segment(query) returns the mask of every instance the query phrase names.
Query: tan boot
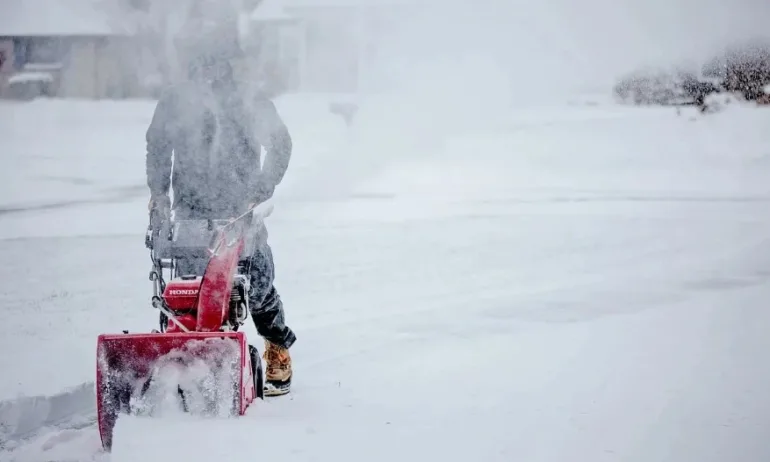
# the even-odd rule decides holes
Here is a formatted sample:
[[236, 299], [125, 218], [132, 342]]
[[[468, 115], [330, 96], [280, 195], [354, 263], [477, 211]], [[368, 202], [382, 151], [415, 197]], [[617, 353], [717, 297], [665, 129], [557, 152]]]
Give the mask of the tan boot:
[[290, 390], [292, 374], [292, 365], [289, 350], [267, 341], [266, 340], [264, 358], [266, 365], [266, 373], [265, 388], [264, 392], [265, 396], [275, 396], [287, 394]]

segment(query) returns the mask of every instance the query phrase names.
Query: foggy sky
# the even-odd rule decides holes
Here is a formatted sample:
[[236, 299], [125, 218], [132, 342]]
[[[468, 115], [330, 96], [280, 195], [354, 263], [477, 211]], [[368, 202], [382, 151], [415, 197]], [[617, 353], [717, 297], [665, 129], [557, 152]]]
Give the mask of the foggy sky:
[[[410, 3], [419, 6], [419, 13], [404, 17], [385, 43], [378, 44], [386, 50], [369, 67], [369, 77], [386, 76], [403, 87], [444, 85], [449, 92], [471, 91], [481, 95], [496, 92], [517, 92], [516, 88], [527, 87], [527, 94], [536, 89], [542, 92], [569, 92], [575, 89], [609, 89], [619, 75], [644, 66], [699, 66], [708, 58], [734, 42], [761, 37], [770, 37], [770, 2], [761, 0], [417, 0]], [[505, 84], [515, 83], [514, 90]]]

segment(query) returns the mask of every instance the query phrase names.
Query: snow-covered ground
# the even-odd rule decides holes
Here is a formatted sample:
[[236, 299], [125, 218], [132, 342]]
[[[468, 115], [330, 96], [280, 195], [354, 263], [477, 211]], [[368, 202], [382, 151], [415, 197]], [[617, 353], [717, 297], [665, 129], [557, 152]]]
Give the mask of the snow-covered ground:
[[[770, 181], [770, 111], [737, 106], [707, 117], [686, 111], [561, 104], [517, 107], [482, 120], [472, 114], [418, 113], [392, 101], [365, 102], [353, 127], [328, 114], [325, 100], [294, 96], [278, 102], [295, 138], [295, 156], [268, 223], [278, 271], [277, 284], [299, 341], [292, 350], [296, 373], [292, 395], [255, 404], [244, 418], [230, 421], [120, 421], [113, 455], [102, 455], [89, 399], [98, 333], [153, 329], [158, 315], [149, 307], [148, 257], [143, 245], [147, 194], [144, 184], [144, 134], [153, 106], [150, 102], [100, 103], [53, 101], [0, 105], [0, 150], [5, 167], [0, 173], [0, 282], [0, 401], [0, 461], [70, 461], [201, 460], [352, 460], [693, 461], [765, 461], [770, 457], [770, 370], [770, 310]], [[24, 408], [42, 422], [20, 422], [9, 414]], [[67, 425], [47, 430], [36, 426], [64, 419]]]

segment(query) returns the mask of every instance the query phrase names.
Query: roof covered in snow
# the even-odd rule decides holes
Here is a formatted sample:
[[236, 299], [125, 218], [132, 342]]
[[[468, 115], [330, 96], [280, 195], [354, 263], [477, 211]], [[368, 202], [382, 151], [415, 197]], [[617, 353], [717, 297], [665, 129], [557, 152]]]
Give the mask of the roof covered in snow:
[[267, 22], [276, 21], [289, 21], [294, 18], [284, 10], [285, 1], [279, 0], [263, 0], [250, 15], [250, 20]]
[[285, 8], [304, 7], [302, 8], [315, 7], [370, 7], [396, 5], [403, 5], [412, 4], [407, 0], [281, 0]]
[[0, 0], [0, 36], [105, 36], [126, 34], [126, 30], [121, 30], [112, 22], [107, 14], [97, 9], [93, 0]]

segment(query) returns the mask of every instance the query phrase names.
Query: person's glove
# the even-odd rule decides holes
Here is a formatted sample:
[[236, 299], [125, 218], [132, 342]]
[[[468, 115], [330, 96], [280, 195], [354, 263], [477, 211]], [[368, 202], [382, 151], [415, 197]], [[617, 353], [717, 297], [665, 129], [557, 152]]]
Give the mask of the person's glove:
[[150, 213], [150, 223], [149, 223], [145, 238], [145, 246], [151, 250], [153, 247], [153, 241], [160, 231], [163, 221], [170, 219], [170, 200], [168, 195], [160, 195], [162, 196], [151, 197], [151, 198], [148, 204], [148, 209]]
[[267, 185], [260, 185], [256, 193], [249, 202], [249, 208], [251, 208], [270, 199], [273, 195], [275, 190], [275, 186]]
[[159, 196], [152, 196], [148, 204], [148, 209], [151, 213], [156, 210], [162, 218], [168, 218], [170, 214], [171, 203], [168, 195], [164, 194]]

